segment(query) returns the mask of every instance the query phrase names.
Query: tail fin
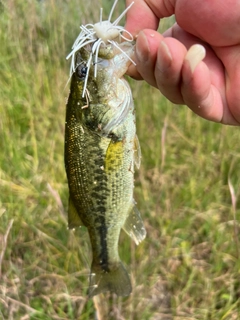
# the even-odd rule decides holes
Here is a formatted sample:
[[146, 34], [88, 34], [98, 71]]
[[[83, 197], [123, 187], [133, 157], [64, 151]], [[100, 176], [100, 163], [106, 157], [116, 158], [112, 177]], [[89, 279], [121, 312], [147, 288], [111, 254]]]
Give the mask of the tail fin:
[[107, 272], [101, 269], [100, 271], [93, 263], [91, 272], [89, 290], [89, 296], [91, 297], [100, 293], [108, 291], [112, 292], [120, 296], [127, 296], [131, 294], [132, 288], [130, 279], [128, 274], [126, 270], [120, 261], [114, 268]]

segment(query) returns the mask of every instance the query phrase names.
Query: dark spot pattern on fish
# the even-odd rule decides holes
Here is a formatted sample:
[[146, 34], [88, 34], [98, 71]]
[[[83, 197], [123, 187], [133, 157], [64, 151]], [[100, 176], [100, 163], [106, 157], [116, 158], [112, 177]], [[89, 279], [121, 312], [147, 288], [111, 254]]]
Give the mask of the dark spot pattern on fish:
[[91, 192], [91, 197], [95, 198], [96, 200], [96, 202], [101, 202], [102, 204], [102, 200], [106, 200], [107, 197], [104, 195], [101, 196], [101, 199], [97, 198], [99, 197], [99, 195], [95, 190]]
[[94, 172], [95, 174], [102, 175], [103, 171], [103, 169], [99, 168], [101, 169], [95, 169]]
[[113, 141], [111, 142], [116, 142], [120, 140], [119, 138], [115, 133], [111, 132], [112, 133], [109, 133], [107, 137], [111, 139]]
[[98, 206], [96, 206], [96, 211], [100, 213], [105, 215], [106, 211], [106, 207], [102, 205]]
[[92, 189], [95, 194], [95, 199], [99, 199], [103, 201], [105, 201], [110, 192], [108, 187], [101, 185], [93, 187], [93, 189]]
[[104, 207], [100, 209], [100, 206], [98, 212], [101, 213], [102, 213], [102, 215], [98, 215], [95, 219], [95, 225], [97, 226], [96, 228], [100, 238], [100, 252], [98, 257], [99, 261], [99, 263], [103, 271], [108, 272], [109, 272], [108, 252], [107, 243], [107, 230], [105, 218], [104, 214], [105, 210], [105, 208]]

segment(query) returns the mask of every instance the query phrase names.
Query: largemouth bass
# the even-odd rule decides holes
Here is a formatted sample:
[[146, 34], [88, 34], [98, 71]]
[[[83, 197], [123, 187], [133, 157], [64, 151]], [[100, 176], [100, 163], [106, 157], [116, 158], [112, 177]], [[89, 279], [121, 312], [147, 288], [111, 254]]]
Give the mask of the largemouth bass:
[[97, 75], [94, 63], [89, 63], [92, 53], [92, 44], [88, 44], [78, 50], [75, 54], [75, 68], [71, 78], [70, 94], [67, 102], [65, 136], [65, 164], [69, 189], [69, 203], [68, 218], [69, 228], [74, 228], [83, 225], [87, 227], [89, 233], [92, 249], [92, 262], [90, 279], [89, 294], [91, 296], [107, 291], [113, 292], [120, 296], [126, 296], [130, 294], [132, 289], [129, 276], [119, 257], [118, 250], [118, 244], [121, 228], [139, 244], [145, 238], [146, 232], [140, 214], [136, 208], [133, 197], [134, 179], [134, 162], [138, 167], [140, 163], [140, 147], [136, 134], [135, 113], [131, 90], [127, 82], [123, 77], [130, 63], [129, 57], [133, 51], [133, 45], [129, 43], [122, 43], [116, 48], [110, 44], [99, 47], [97, 61]]

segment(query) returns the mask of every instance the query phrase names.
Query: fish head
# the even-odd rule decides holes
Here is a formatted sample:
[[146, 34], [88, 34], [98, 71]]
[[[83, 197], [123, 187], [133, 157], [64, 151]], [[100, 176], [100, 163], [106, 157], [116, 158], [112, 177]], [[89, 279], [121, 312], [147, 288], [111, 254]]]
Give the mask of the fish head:
[[99, 99], [103, 98], [107, 96], [110, 98], [112, 90], [116, 90], [117, 81], [123, 77], [127, 70], [131, 62], [128, 58], [133, 55], [134, 49], [134, 45], [128, 42], [124, 42], [116, 47], [111, 44], [107, 44], [102, 43], [99, 47], [98, 51], [95, 56], [92, 53], [92, 45], [88, 45], [82, 48], [77, 52], [76, 57], [76, 74], [80, 80], [86, 81], [86, 88], [88, 92], [92, 99], [101, 103]]
[[131, 62], [129, 58], [133, 53], [134, 49], [134, 45], [128, 42], [120, 44], [117, 48], [116, 46], [102, 44], [97, 52], [97, 56], [93, 56], [92, 44], [81, 48], [76, 54], [76, 67], [74, 76], [78, 83], [85, 101], [84, 118], [86, 123], [90, 124], [91, 128], [95, 128], [102, 136], [107, 136], [126, 119], [126, 116], [133, 107], [131, 91], [128, 84], [123, 78]]

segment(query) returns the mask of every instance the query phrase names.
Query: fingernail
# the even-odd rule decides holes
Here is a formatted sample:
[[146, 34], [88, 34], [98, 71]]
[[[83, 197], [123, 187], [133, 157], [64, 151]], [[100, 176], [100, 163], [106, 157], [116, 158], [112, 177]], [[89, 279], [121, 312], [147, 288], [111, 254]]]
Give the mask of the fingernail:
[[189, 63], [192, 74], [193, 73], [195, 69], [199, 63], [199, 62], [203, 60], [206, 54], [206, 50], [205, 49], [202, 45], [197, 44], [190, 47], [190, 48], [187, 53], [185, 57], [185, 61], [186, 59]]
[[160, 52], [160, 56], [158, 56], [158, 68], [163, 72], [168, 68], [172, 61], [172, 56], [170, 51], [168, 47], [164, 41], [161, 41], [159, 45], [160, 49], [159, 54]]
[[150, 49], [149, 51], [149, 46], [147, 38], [143, 31], [138, 34], [138, 36], [136, 48], [136, 57], [139, 61], [140, 62], [146, 62], [148, 60]]
[[162, 52], [170, 59], [168, 60], [172, 60], [172, 56], [170, 51], [168, 47], [164, 41], [162, 41], [161, 40], [160, 45], [162, 49]]

